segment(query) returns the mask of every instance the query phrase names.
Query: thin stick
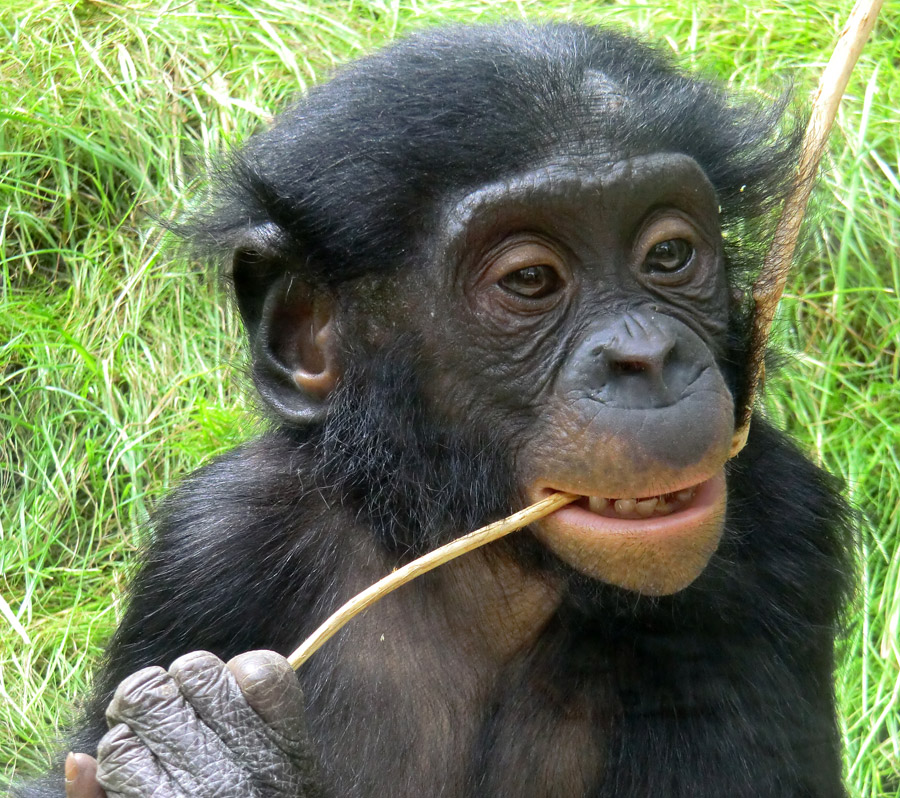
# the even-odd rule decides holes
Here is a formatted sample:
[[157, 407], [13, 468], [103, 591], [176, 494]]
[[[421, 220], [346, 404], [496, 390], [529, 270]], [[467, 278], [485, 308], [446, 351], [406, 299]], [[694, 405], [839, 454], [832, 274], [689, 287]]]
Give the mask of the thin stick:
[[577, 495], [559, 492], [551, 495], [510, 516], [465, 535], [411, 562], [378, 581], [343, 605], [334, 613], [288, 657], [289, 664], [296, 670], [319, 648], [356, 615], [400, 586], [460, 556], [532, 523], [577, 499]]
[[746, 444], [755, 396], [763, 376], [765, 351], [778, 303], [784, 290], [814, 180], [841, 100], [853, 69], [876, 21], [884, 0], [858, 0], [852, 10], [819, 83], [803, 142], [795, 185], [786, 199], [770, 248], [753, 289], [755, 312], [750, 344], [750, 357], [745, 398], [732, 444], [730, 456], [735, 456]]

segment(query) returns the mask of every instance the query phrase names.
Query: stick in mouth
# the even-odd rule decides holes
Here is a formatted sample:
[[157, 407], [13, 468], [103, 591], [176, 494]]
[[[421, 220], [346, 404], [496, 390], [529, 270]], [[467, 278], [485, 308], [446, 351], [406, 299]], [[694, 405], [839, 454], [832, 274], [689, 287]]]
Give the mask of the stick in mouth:
[[416, 559], [386, 576], [349, 600], [334, 613], [287, 658], [291, 666], [296, 670], [315, 652], [355, 616], [394, 590], [414, 579], [466, 553], [507, 535], [532, 523], [582, 497], [574, 494], [557, 492], [507, 517], [465, 535]]

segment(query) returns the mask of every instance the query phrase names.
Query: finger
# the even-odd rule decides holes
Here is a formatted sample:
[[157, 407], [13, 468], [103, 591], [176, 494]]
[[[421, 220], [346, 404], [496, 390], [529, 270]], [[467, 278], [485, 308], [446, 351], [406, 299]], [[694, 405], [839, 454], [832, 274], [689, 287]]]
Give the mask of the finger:
[[66, 757], [65, 766], [65, 792], [66, 798], [108, 798], [98, 782], [96, 776], [97, 768], [97, 759], [86, 754], [70, 752]]
[[[258, 782], [273, 788], [296, 791], [299, 786], [295, 764], [298, 755], [296, 741], [286, 739], [277, 731], [269, 727], [250, 706], [230, 669], [217, 657], [206, 652], [194, 652], [175, 660], [169, 669], [169, 673], [200, 718], [225, 744], [232, 751], [234, 760]], [[270, 658], [278, 656], [270, 652], [254, 652], [246, 656], [259, 661], [259, 667], [265, 669]]]
[[247, 703], [264, 723], [269, 736], [290, 756], [299, 793], [309, 798], [320, 795], [320, 781], [316, 753], [313, 749], [305, 719], [305, 705], [303, 693], [295, 672], [284, 657], [272, 651], [255, 651], [242, 654], [229, 661], [228, 668]]
[[117, 724], [103, 737], [98, 745], [97, 781], [103, 787], [110, 798], [186, 798], [179, 785], [170, 778], [140, 738], [125, 724]]
[[253, 790], [249, 775], [236, 765], [228, 748], [200, 719], [181, 694], [178, 686], [164, 669], [152, 666], [134, 673], [120, 684], [107, 710], [108, 723], [125, 723], [159, 761], [162, 767], [183, 790], [192, 797], [211, 796], [221, 798], [253, 796]]
[[248, 704], [263, 721], [269, 729], [287, 744], [290, 750], [296, 750], [300, 746], [308, 743], [304, 696], [296, 675], [285, 658], [273, 651], [255, 651], [239, 655], [228, 662], [228, 667]]

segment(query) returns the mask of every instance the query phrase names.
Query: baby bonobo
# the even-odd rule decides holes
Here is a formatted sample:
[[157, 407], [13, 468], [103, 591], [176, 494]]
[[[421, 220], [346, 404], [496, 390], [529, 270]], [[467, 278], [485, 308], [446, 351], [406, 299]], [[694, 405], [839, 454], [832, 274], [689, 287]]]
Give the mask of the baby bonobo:
[[[798, 140], [777, 106], [728, 97], [717, 85], [682, 74], [658, 51], [623, 35], [574, 25], [510, 24], [425, 31], [340, 70], [244, 145], [217, 179], [218, 191], [182, 231], [225, 261], [250, 342], [256, 387], [275, 418], [270, 431], [191, 475], [154, 515], [154, 534], [83, 723], [70, 740], [68, 798], [107, 796], [459, 798], [470, 796], [633, 798], [835, 798], [844, 795], [831, 676], [836, 619], [848, 593], [850, 523], [835, 483], [762, 419], [755, 420], [744, 452], [727, 460], [747, 364], [748, 286], [758, 268], [772, 213], [793, 175]], [[579, 495], [570, 506], [397, 590], [351, 623], [294, 674], [284, 658], [336, 607], [404, 562], [558, 490]], [[62, 795], [62, 762], [45, 783], [21, 786], [21, 796]]]

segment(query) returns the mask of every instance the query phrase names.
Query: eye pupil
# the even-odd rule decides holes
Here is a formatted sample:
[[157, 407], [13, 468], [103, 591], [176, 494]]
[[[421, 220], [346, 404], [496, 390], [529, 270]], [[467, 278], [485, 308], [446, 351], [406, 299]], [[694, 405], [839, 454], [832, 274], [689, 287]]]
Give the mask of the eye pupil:
[[665, 273], [671, 273], [679, 271], [691, 260], [694, 251], [690, 243], [683, 239], [670, 239], [656, 244], [650, 249], [644, 263], [644, 269], [649, 272], [653, 271]]
[[513, 294], [532, 299], [538, 299], [548, 296], [559, 288], [560, 279], [555, 269], [546, 265], [536, 265], [522, 268], [508, 274], [499, 281], [502, 287]]

